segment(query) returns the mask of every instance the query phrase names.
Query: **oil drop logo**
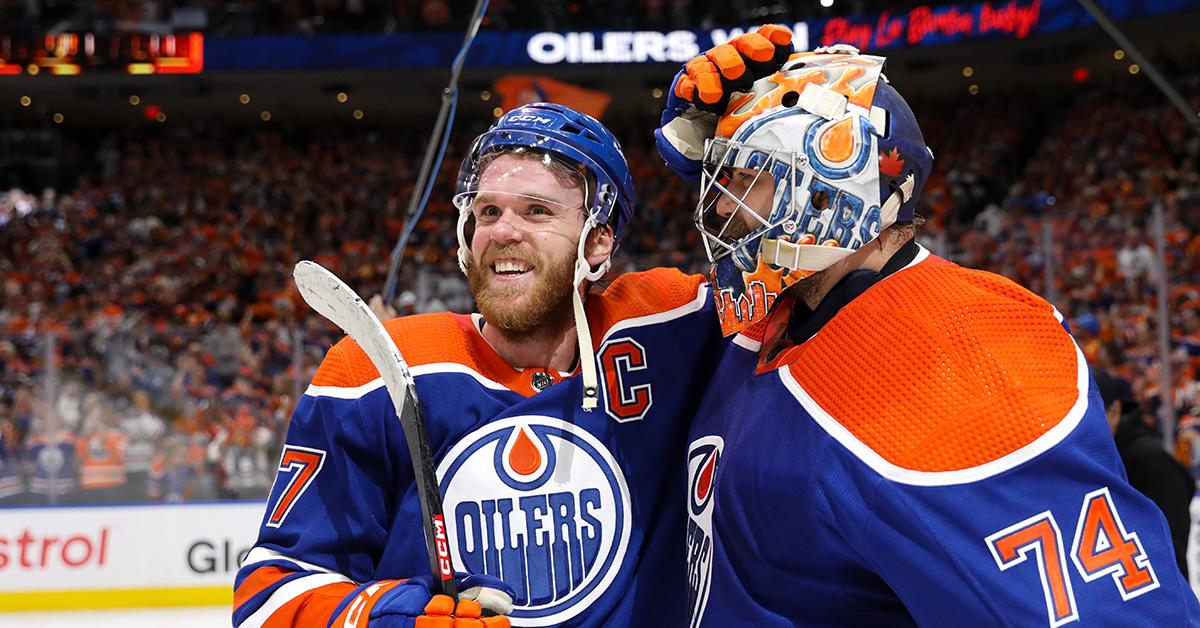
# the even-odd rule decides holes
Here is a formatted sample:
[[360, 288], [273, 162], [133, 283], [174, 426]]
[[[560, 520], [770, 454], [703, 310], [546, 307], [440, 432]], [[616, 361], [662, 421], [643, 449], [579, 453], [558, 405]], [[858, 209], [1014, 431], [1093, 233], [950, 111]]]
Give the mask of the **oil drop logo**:
[[514, 626], [543, 626], [559, 624], [585, 611], [609, 586], [623, 563], [631, 527], [628, 486], [611, 453], [591, 434], [563, 420], [545, 416], [517, 416], [490, 423], [465, 436], [448, 452], [438, 469], [449, 533], [455, 552], [455, 569], [499, 577], [516, 590], [511, 621]]

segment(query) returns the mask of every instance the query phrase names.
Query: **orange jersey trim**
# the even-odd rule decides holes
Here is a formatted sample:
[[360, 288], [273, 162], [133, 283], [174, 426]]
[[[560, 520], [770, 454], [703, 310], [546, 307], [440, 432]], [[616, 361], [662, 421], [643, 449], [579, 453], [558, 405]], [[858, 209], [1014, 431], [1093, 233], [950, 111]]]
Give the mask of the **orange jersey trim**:
[[[561, 374], [536, 368], [518, 369], [508, 364], [481, 335], [472, 316], [447, 313], [431, 313], [393, 319], [383, 323], [416, 376], [420, 366], [450, 362], [464, 366], [485, 378], [525, 396], [531, 396], [538, 391], [531, 383], [535, 373], [546, 373], [556, 381], [562, 378]], [[588, 295], [586, 306], [594, 342], [598, 345], [608, 331], [622, 321], [669, 311], [695, 301], [704, 277], [697, 275], [689, 276], [675, 269], [655, 269], [650, 271], [622, 275], [601, 293]], [[364, 351], [348, 336], [331, 348], [313, 378], [312, 386], [324, 387], [354, 388], [371, 383], [380, 376]]]
[[262, 624], [263, 628], [294, 628], [298, 626], [319, 626], [327, 624], [331, 615], [349, 594], [360, 585], [352, 583], [341, 582], [324, 585], [301, 594], [274, 611]]
[[964, 470], [993, 462], [1037, 440], [1076, 412], [1081, 395], [1079, 355], [1076, 346], [1055, 317], [1052, 306], [1013, 282], [994, 274], [965, 269], [934, 257], [882, 280], [844, 308], [813, 339], [785, 351], [778, 359], [805, 394], [852, 436], [885, 461], [904, 470], [935, 473]]
[[593, 340], [597, 346], [614, 326], [627, 320], [670, 311], [696, 301], [700, 287], [707, 280], [701, 275], [688, 275], [674, 268], [656, 268], [649, 271], [623, 274], [601, 293], [588, 295], [585, 307], [591, 327]]
[[372, 584], [361, 591], [355, 597], [334, 620], [331, 625], [338, 626], [355, 626], [366, 625], [362, 618], [369, 618], [371, 610], [384, 594], [405, 581], [406, 580], [383, 580]]
[[234, 609], [239, 608], [247, 601], [279, 580], [296, 572], [288, 570], [278, 566], [264, 566], [253, 571], [234, 592]]

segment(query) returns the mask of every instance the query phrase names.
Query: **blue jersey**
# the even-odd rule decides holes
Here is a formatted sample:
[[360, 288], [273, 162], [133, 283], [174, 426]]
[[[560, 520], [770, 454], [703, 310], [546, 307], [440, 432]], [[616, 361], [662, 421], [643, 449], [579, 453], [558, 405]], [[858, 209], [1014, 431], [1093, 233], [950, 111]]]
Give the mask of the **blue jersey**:
[[690, 606], [693, 626], [929, 626], [1200, 625], [1200, 606], [1176, 567], [1168, 527], [1155, 505], [1128, 485], [1084, 358], [1050, 305], [1005, 278], [964, 269], [920, 251], [910, 265], [874, 283], [838, 311], [813, 335], [755, 367], [736, 346], [724, 357], [692, 430], [688, 458]]
[[[478, 316], [427, 314], [389, 321], [386, 326], [410, 364], [431, 440], [457, 570], [499, 577], [516, 590], [513, 626], [683, 625], [687, 610], [665, 601], [685, 599], [685, 584], [678, 575], [686, 560], [679, 532], [685, 525], [683, 476], [678, 472], [686, 447], [687, 428], [711, 369], [705, 365], [720, 339], [706, 283], [671, 269], [623, 275], [602, 294], [588, 296], [587, 307], [601, 378], [601, 407], [589, 412], [581, 410], [582, 382], [569, 374], [513, 368], [498, 356], [480, 333]], [[293, 416], [259, 537], [237, 577], [234, 622], [238, 626], [325, 626], [370, 582], [427, 574], [429, 567], [412, 468], [402, 430], [377, 372], [354, 342], [346, 338], [328, 353]]]
[[39, 503], [43, 500], [58, 501], [70, 501], [76, 497], [79, 487], [79, 439], [73, 434], [64, 430], [60, 430], [47, 434], [37, 434], [27, 439], [25, 457], [32, 465], [29, 481], [29, 491], [33, 496], [34, 501]]

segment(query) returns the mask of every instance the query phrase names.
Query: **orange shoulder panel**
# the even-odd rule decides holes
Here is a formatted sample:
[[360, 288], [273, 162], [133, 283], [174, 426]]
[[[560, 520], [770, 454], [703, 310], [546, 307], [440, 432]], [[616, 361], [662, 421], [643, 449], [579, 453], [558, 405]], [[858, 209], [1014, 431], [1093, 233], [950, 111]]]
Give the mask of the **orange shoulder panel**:
[[[446, 313], [433, 313], [396, 318], [385, 322], [384, 326], [397, 344], [407, 363], [411, 366], [440, 361], [459, 361], [467, 352], [459, 349], [465, 345], [463, 329], [456, 316]], [[365, 384], [379, 377], [378, 371], [355, 341], [347, 335], [329, 350], [314, 376], [312, 384], [322, 386], [353, 387]], [[441, 359], [433, 358], [435, 344], [441, 348], [436, 351]]]
[[1030, 443], [1058, 424], [1078, 401], [1076, 347], [1045, 301], [1002, 276], [962, 268], [940, 259], [931, 258], [880, 283], [849, 304], [811, 340], [788, 351], [784, 357], [793, 376], [817, 404], [871, 450], [898, 467], [914, 471], [933, 472], [963, 470], [991, 462]]
[[[454, 363], [462, 365], [489, 379], [527, 396], [534, 394], [537, 390], [530, 382], [534, 370], [518, 371], [503, 360], [476, 330], [471, 316], [446, 313], [428, 313], [392, 319], [383, 323], [411, 368], [434, 363]], [[380, 376], [364, 351], [347, 336], [331, 348], [314, 376], [312, 383], [319, 386], [356, 387], [367, 384]]]
[[688, 275], [674, 268], [657, 268], [642, 272], [625, 273], [619, 277], [602, 293], [589, 295], [585, 304], [593, 337], [598, 340], [617, 323], [628, 319], [665, 312], [686, 305], [696, 299], [699, 288], [707, 279], [701, 275]]

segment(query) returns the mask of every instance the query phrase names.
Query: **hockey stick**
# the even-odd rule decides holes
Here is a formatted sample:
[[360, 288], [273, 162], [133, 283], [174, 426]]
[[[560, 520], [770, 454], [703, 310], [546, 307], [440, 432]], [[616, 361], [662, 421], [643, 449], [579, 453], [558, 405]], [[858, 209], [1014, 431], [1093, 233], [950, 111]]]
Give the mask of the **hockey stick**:
[[447, 539], [441, 499], [424, 418], [417, 400], [415, 386], [407, 365], [398, 348], [378, 318], [358, 295], [335, 275], [323, 267], [311, 261], [300, 261], [294, 269], [294, 280], [303, 298], [313, 309], [345, 331], [362, 349], [379, 372], [397, 413], [408, 445], [423, 518], [423, 526], [431, 570], [435, 580], [440, 583], [440, 592], [458, 600], [450, 547]]
[[442, 93], [442, 102], [405, 216], [405, 225], [392, 251], [390, 265], [382, 294], [383, 304], [393, 306], [399, 268], [407, 243], [424, 211], [448, 144], [458, 101], [458, 82], [467, 54], [485, 16], [489, 0], [477, 0], [463, 43], [452, 64], [451, 76]]

